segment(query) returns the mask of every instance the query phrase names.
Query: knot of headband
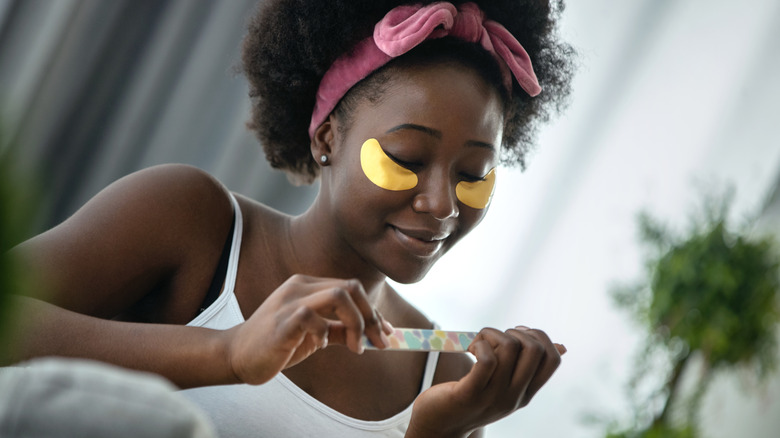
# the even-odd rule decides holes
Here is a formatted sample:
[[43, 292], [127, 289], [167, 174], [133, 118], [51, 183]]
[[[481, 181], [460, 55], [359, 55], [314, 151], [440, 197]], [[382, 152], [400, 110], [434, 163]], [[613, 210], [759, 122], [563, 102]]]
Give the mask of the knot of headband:
[[486, 50], [501, 60], [500, 64], [504, 75], [504, 85], [511, 91], [511, 74], [530, 96], [536, 96], [542, 91], [534, 72], [530, 58], [519, 42], [499, 23], [485, 18], [484, 13], [476, 4], [468, 2], [457, 7], [447, 1], [426, 5], [402, 5], [391, 10], [376, 24], [373, 35], [360, 42], [349, 52], [338, 58], [324, 75], [319, 86], [309, 130], [310, 139], [341, 99], [353, 86], [392, 59], [407, 52], [426, 40], [450, 36], [467, 41], [478, 43]]

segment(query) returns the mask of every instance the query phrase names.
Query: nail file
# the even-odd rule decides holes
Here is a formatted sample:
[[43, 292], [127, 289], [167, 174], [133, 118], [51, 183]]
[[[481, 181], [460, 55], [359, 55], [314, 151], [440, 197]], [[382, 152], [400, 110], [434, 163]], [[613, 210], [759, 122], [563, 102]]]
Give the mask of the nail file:
[[[452, 352], [467, 352], [468, 347], [478, 333], [474, 332], [467, 332], [434, 330], [403, 328], [395, 328], [394, 334], [388, 335], [390, 346], [384, 351], [429, 351]], [[370, 340], [364, 335], [362, 339], [362, 345], [367, 349], [377, 350], [378, 348], [372, 344]]]

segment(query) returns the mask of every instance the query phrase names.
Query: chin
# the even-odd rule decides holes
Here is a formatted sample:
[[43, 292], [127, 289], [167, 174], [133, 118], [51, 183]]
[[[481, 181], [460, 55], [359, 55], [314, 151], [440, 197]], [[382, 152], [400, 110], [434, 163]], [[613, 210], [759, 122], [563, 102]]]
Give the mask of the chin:
[[458, 239], [450, 237], [438, 250], [431, 254], [426, 254], [424, 250], [414, 254], [414, 248], [410, 250], [402, 245], [398, 245], [396, 240], [390, 240], [391, 244], [372, 249], [372, 257], [368, 258], [378, 270], [388, 278], [400, 284], [412, 284], [420, 281], [427, 275], [430, 270], [453, 245]]
[[384, 271], [384, 273], [387, 277], [396, 282], [402, 284], [412, 284], [420, 281], [425, 277], [432, 266], [432, 264], [423, 267], [417, 266], [412, 268], [388, 270]]

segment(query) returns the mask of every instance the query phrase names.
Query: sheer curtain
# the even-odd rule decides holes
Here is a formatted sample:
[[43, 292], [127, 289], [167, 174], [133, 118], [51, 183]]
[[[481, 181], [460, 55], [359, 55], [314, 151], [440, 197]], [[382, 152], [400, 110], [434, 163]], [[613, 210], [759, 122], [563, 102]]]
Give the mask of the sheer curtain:
[[256, 8], [257, 0], [207, 0], [0, 0], [0, 122], [4, 127], [3, 150], [11, 143], [20, 149], [21, 166], [39, 176], [48, 209], [41, 213], [37, 231], [62, 221], [98, 191], [116, 179], [141, 168], [160, 163], [177, 162], [190, 164], [211, 172], [233, 190], [243, 193], [288, 213], [302, 212], [311, 201], [315, 187], [291, 187], [282, 173], [268, 168], [257, 140], [244, 128], [249, 112], [246, 80], [236, 72], [246, 18]]

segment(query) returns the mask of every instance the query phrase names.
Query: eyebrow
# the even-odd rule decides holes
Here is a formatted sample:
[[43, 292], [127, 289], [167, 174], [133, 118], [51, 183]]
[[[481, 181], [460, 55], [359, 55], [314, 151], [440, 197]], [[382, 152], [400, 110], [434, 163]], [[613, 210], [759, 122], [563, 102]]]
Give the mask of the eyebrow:
[[410, 123], [406, 123], [394, 127], [390, 129], [386, 132], [387, 134], [403, 130], [409, 129], [419, 131], [429, 135], [437, 139], [442, 140], [442, 132], [438, 130], [424, 126]]
[[[409, 123], [405, 123], [394, 127], [385, 132], [388, 134], [399, 131], [409, 129], [425, 133], [439, 140], [442, 140], [442, 132], [438, 130], [421, 125]], [[469, 140], [465, 143], [469, 146], [472, 146], [486, 148], [491, 150], [495, 150], [495, 148], [492, 144], [474, 140]]]

